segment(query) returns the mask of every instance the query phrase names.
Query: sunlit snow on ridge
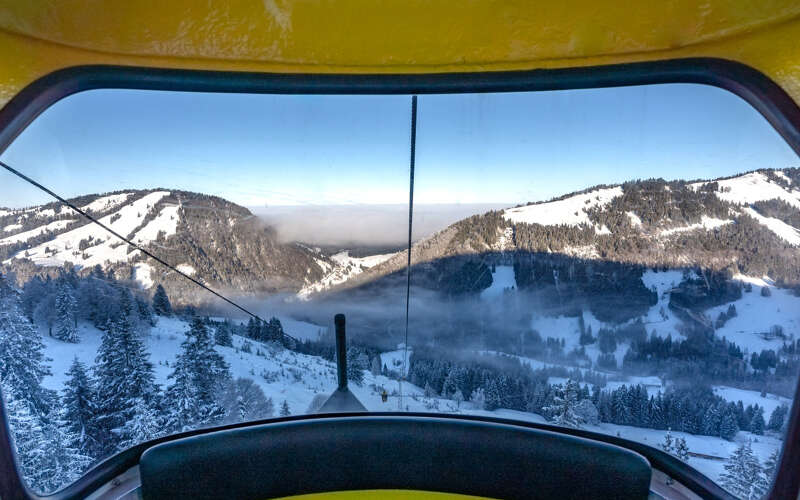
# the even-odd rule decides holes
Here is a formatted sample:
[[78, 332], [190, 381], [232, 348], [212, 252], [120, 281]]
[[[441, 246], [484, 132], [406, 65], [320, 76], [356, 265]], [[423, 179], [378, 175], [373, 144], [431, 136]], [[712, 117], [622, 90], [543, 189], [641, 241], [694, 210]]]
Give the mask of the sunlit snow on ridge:
[[546, 225], [559, 225], [563, 224], [576, 226], [582, 224], [591, 224], [585, 209], [607, 205], [613, 198], [623, 195], [623, 190], [619, 185], [611, 188], [603, 188], [585, 193], [576, 195], [560, 200], [507, 209], [503, 213], [504, 218], [515, 223], [524, 223]]

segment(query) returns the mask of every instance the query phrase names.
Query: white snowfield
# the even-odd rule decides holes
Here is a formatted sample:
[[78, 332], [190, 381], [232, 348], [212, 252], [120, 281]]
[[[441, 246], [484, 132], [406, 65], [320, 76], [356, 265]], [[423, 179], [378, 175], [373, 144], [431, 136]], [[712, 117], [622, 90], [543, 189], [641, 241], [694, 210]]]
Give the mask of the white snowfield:
[[493, 274], [492, 275], [492, 284], [487, 288], [481, 291], [480, 295], [481, 299], [494, 299], [500, 297], [506, 292], [516, 288], [516, 281], [513, 267], [509, 266], [497, 265]]
[[[385, 352], [380, 354], [381, 362], [381, 369], [385, 366], [387, 370], [399, 373], [403, 373], [405, 366], [405, 375], [407, 375], [410, 368], [410, 360], [414, 350], [410, 347], [407, 349], [404, 348], [404, 344], [400, 343], [397, 350]], [[404, 360], [404, 353], [405, 355], [405, 365], [403, 364]]]
[[[773, 182], [765, 175], [759, 172], [754, 172], [725, 180], [717, 181], [720, 189], [716, 192], [716, 196], [725, 201], [742, 204], [748, 204], [773, 199], [780, 199], [800, 209], [800, 191], [793, 189], [788, 190], [778, 184]], [[697, 187], [708, 183], [698, 183], [693, 185]]]
[[191, 276], [195, 274], [196, 272], [195, 268], [188, 264], [184, 263], [176, 266], [176, 269], [181, 272], [187, 275]]
[[100, 212], [114, 208], [124, 203], [134, 193], [121, 193], [117, 194], [100, 197], [88, 204], [81, 207], [81, 209], [85, 211]]
[[65, 228], [71, 223], [75, 222], [75, 220], [58, 220], [25, 232], [20, 233], [1, 239], [0, 240], [0, 245], [7, 245], [27, 241], [44, 233], [50, 231], [57, 231]]
[[163, 232], [165, 237], [176, 234], [179, 220], [179, 211], [181, 207], [177, 205], [163, 207], [158, 215], [135, 234], [134, 243], [141, 244], [156, 240], [159, 233]]
[[632, 211], [629, 211], [625, 213], [628, 217], [632, 226], [637, 227], [638, 227], [642, 226], [642, 222], [640, 217]]
[[757, 391], [747, 390], [723, 386], [713, 386], [714, 393], [726, 400], [732, 402], [741, 401], [745, 407], [751, 404], [763, 407], [765, 419], [767, 421], [775, 409], [779, 406], [784, 405], [791, 406], [792, 400], [787, 398], [772, 394], [766, 392], [764, 397]]
[[558, 225], [562, 224], [576, 226], [582, 224], [591, 224], [585, 209], [607, 205], [613, 198], [623, 195], [621, 186], [616, 186], [609, 188], [603, 188], [569, 197], [562, 200], [540, 203], [521, 207], [506, 209], [503, 213], [504, 218], [515, 223], [525, 223], [545, 225]]
[[[60, 266], [69, 261], [81, 267], [91, 267], [98, 264], [125, 262], [140, 253], [137, 249], [129, 253], [128, 246], [95, 224], [90, 223], [80, 227], [58, 235], [53, 239], [25, 251], [18, 252], [11, 258], [22, 258], [27, 257], [37, 264], [44, 266]], [[99, 219], [99, 221], [125, 237], [142, 224], [146, 216], [153, 206], [171, 193], [167, 191], [160, 191], [150, 193], [112, 213]], [[165, 207], [159, 215], [134, 235], [133, 241], [144, 244], [154, 240], [159, 231], [174, 232], [177, 222], [169, 219], [171, 212], [162, 217], [164, 212], [173, 207]], [[84, 251], [79, 250], [80, 241], [92, 238], [90, 245]], [[19, 238], [19, 234], [10, 238]]]
[[[737, 316], [728, 320], [723, 327], [716, 330], [715, 335], [720, 338], [724, 337], [734, 342], [749, 353], [758, 352], [764, 349], [778, 350], [784, 342], [782, 338], [769, 335], [773, 326], [778, 325], [782, 327], [784, 335], [788, 338], [798, 338], [800, 334], [800, 298], [796, 297], [791, 290], [770, 287], [771, 297], [765, 297], [761, 295], [761, 287], [753, 286], [751, 292], [744, 292], [741, 299], [731, 303], [736, 307]], [[705, 311], [710, 318], [715, 320], [721, 312], [727, 311], [729, 303]]]
[[373, 255], [359, 258], [350, 256], [348, 251], [343, 251], [331, 256], [331, 260], [336, 264], [332, 267], [326, 262], [320, 259], [315, 259], [326, 274], [323, 278], [302, 288], [296, 295], [302, 299], [307, 299], [311, 294], [325, 290], [351, 279], [366, 270], [382, 263], [393, 257], [395, 253]]
[[4, 232], [10, 232], [14, 231], [23, 227], [23, 225], [21, 224], [12, 224], [5, 226], [3, 229]]
[[727, 224], [733, 223], [733, 220], [724, 220], [710, 217], [703, 215], [701, 218], [701, 222], [692, 224], [691, 225], [663, 230], [659, 234], [662, 236], [667, 236], [678, 233], [683, 232], [697, 230], [699, 229], [710, 230], [716, 229]]

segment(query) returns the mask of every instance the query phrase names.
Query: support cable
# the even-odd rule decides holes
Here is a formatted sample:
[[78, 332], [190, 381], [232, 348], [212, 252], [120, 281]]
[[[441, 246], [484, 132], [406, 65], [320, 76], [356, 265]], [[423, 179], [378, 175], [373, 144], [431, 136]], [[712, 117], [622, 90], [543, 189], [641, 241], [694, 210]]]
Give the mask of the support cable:
[[410, 297], [411, 263], [412, 239], [413, 215], [413, 203], [414, 187], [416, 134], [417, 112], [417, 96], [413, 94], [411, 104], [411, 123], [410, 146], [409, 200], [408, 240], [407, 255], [407, 280], [406, 299], [405, 322], [405, 333], [403, 353], [403, 371], [400, 378], [399, 385], [399, 397], [398, 401], [401, 412], [403, 409], [403, 400], [402, 381], [407, 376], [408, 370], [408, 345], [409, 323]]

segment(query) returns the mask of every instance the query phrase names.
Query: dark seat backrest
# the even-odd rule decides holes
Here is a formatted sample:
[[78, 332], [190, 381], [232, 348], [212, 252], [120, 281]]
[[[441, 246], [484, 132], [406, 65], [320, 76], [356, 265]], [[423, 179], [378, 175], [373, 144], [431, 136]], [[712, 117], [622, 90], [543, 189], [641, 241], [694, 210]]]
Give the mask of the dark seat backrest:
[[365, 415], [271, 423], [195, 436], [161, 444], [147, 450], [139, 461], [144, 500], [181, 498], [204, 499], [214, 498], [259, 499], [331, 491], [386, 489], [403, 489], [457, 493], [496, 498], [623, 498], [628, 499], [647, 498], [651, 473], [650, 465], [641, 455], [613, 445], [547, 431], [485, 422], [419, 417]]

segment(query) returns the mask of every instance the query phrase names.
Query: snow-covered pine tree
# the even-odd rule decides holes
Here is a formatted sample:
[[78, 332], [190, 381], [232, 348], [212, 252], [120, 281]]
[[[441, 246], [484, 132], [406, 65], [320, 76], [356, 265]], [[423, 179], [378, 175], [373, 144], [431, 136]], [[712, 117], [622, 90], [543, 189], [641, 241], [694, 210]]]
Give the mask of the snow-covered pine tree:
[[32, 412], [28, 402], [17, 397], [13, 389], [3, 382], [2, 386], [9, 426], [13, 439], [18, 463], [23, 476], [29, 486], [38, 493], [50, 493], [71, 482], [84, 472], [91, 462], [90, 458], [68, 444], [74, 439], [58, 426], [58, 421], [54, 418], [43, 419]]
[[140, 443], [154, 439], [164, 434], [164, 424], [162, 416], [154, 405], [146, 401], [141, 397], [134, 400], [132, 407], [132, 417], [117, 432], [121, 449], [128, 448]]
[[96, 421], [98, 428], [98, 442], [103, 444], [103, 454], [110, 454], [120, 449], [120, 430], [135, 414], [134, 404], [140, 398], [149, 404], [155, 404], [158, 394], [158, 387], [155, 383], [154, 369], [144, 344], [135, 328], [134, 317], [134, 304], [129, 290], [123, 289], [120, 296], [120, 313], [116, 321], [110, 322], [103, 334], [93, 370], [96, 379], [98, 412]]
[[750, 423], [750, 431], [754, 434], [763, 435], [765, 427], [764, 411], [763, 407], [757, 406], [754, 413], [753, 417]]
[[730, 441], [735, 437], [739, 430], [736, 416], [734, 412], [729, 408], [723, 415], [720, 422], [719, 430], [719, 434], [722, 438]]
[[767, 428], [774, 431], [779, 432], [781, 431], [785, 420], [788, 413], [788, 406], [785, 404], [781, 404], [774, 409], [771, 415], [768, 423]]
[[173, 379], [173, 383], [167, 390], [167, 399], [171, 407], [169, 418], [169, 425], [176, 430], [183, 430], [211, 425], [219, 422], [225, 416], [225, 410], [218, 402], [222, 390], [231, 377], [227, 363], [214, 349], [214, 344], [207, 327], [201, 317], [195, 316], [184, 340], [181, 345], [181, 350], [174, 364], [175, 368], [169, 378]]
[[97, 406], [95, 400], [95, 391], [92, 381], [88, 376], [86, 366], [76, 357], [68, 370], [65, 374], [67, 378], [62, 393], [63, 420], [65, 421], [65, 428], [70, 435], [75, 437], [75, 442], [70, 445], [91, 456], [97, 456], [100, 450], [96, 441], [97, 431], [95, 427], [95, 418], [97, 411]]
[[757, 481], [754, 489], [754, 493], [759, 499], [765, 496], [769, 490], [775, 478], [777, 470], [777, 466], [779, 461], [779, 450], [776, 449], [766, 460], [762, 471]]
[[44, 346], [41, 337], [29, 320], [23, 313], [17, 293], [6, 284], [4, 278], [0, 275], [0, 354], [0, 380], [13, 391], [16, 398], [27, 403], [36, 417], [47, 415], [54, 406], [57, 396], [55, 392], [42, 387], [41, 383], [44, 377], [52, 373], [45, 362], [50, 361], [44, 354]]
[[153, 297], [153, 310], [156, 315], [163, 316], [172, 316], [172, 308], [168, 297], [165, 290], [160, 283], [157, 287]]
[[682, 437], [678, 437], [675, 441], [675, 454], [681, 461], [687, 462], [689, 458], [689, 449], [685, 439]]
[[266, 331], [264, 340], [282, 343], [284, 335], [284, 331], [282, 325], [280, 321], [277, 317], [272, 317], [266, 325], [265, 330]]
[[74, 291], [70, 285], [66, 280], [60, 280], [58, 285], [55, 303], [56, 311], [56, 323], [54, 333], [55, 338], [66, 342], [77, 343], [80, 341], [77, 331], [77, 319], [76, 314], [77, 306], [77, 302], [74, 295]]
[[374, 378], [381, 374], [381, 366], [380, 357], [379, 355], [375, 355], [372, 359], [370, 367], [370, 371]]
[[579, 428], [583, 422], [579, 415], [574, 411], [578, 402], [578, 393], [580, 389], [578, 382], [568, 379], [563, 388], [559, 385], [554, 386], [554, 397], [553, 404], [543, 408], [543, 411], [551, 415], [553, 423], [563, 426]]
[[367, 368], [366, 364], [368, 360], [362, 351], [354, 347], [347, 348], [347, 378], [357, 386], [361, 386], [363, 382], [364, 378], [363, 370]]
[[485, 392], [485, 399], [484, 406], [486, 410], [492, 411], [502, 407], [505, 399], [505, 395], [502, 387], [497, 378], [491, 378], [486, 385]]
[[667, 453], [672, 454], [674, 453], [674, 441], [671, 434], [671, 430], [668, 429], [667, 433], [665, 435], [663, 443], [659, 445], [662, 450]]
[[443, 383], [442, 392], [442, 396], [445, 398], [449, 398], [458, 390], [460, 386], [459, 381], [460, 383], [461, 373], [459, 368], [454, 366], [449, 371]]
[[281, 417], [290, 416], [291, 414], [289, 406], [287, 400], [284, 400], [281, 405], [280, 414]]
[[247, 324], [246, 329], [246, 336], [251, 339], [258, 340], [260, 335], [259, 321], [257, 321], [252, 317], [250, 317]]
[[483, 410], [485, 406], [485, 394], [482, 388], [476, 388], [471, 395], [471, 401], [475, 409]]
[[154, 312], [151, 305], [145, 300], [141, 297], [137, 296], [135, 298], [137, 312], [139, 317], [141, 321], [149, 326], [155, 326]]
[[227, 383], [220, 399], [221, 405], [226, 409], [226, 416], [223, 423], [232, 423], [262, 419], [271, 417], [274, 413], [274, 404], [271, 398], [267, 398], [263, 391], [251, 378], [239, 378]]
[[755, 487], [759, 477], [763, 472], [756, 456], [753, 454], [750, 441], [747, 441], [739, 446], [729, 458], [724, 466], [725, 472], [720, 475], [720, 484], [727, 490], [740, 498], [749, 500], [755, 498], [761, 498], [756, 496]]
[[217, 325], [215, 331], [214, 340], [217, 345], [228, 347], [233, 347], [233, 341], [231, 331], [231, 325], [227, 320]]
[[456, 408], [458, 409], [460, 408], [460, 404], [464, 401], [464, 397], [462, 392], [460, 389], [456, 389], [455, 393], [451, 396], [456, 403]]

